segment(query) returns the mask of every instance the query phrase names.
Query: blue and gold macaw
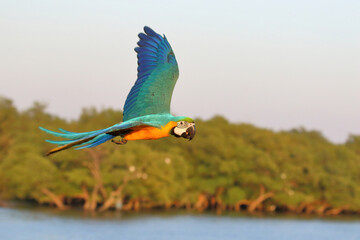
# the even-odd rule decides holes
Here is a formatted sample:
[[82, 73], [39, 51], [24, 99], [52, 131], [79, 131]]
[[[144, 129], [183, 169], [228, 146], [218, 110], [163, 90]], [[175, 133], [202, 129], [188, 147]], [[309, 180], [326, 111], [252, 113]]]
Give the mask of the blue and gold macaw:
[[114, 125], [104, 129], [89, 132], [77, 133], [64, 130], [60, 128], [58, 132], [50, 131], [40, 126], [40, 129], [57, 137], [68, 139], [60, 141], [46, 140], [59, 146], [49, 151], [47, 155], [73, 147], [77, 149], [91, 148], [110, 140], [117, 136], [121, 137], [120, 141], [111, 140], [115, 143], [124, 144], [130, 140], [153, 139], [157, 139], [169, 136], [182, 137], [190, 140], [194, 138], [195, 134], [195, 125], [194, 120], [188, 117], [182, 116], [177, 117], [170, 114], [170, 105], [173, 90], [179, 75], [178, 65], [173, 51], [166, 37], [158, 34], [150, 28], [145, 26], [144, 33], [139, 33], [138, 47], [135, 48], [138, 60], [138, 72], [137, 79], [135, 83], [127, 97], [124, 107], [123, 116], [123, 122]]

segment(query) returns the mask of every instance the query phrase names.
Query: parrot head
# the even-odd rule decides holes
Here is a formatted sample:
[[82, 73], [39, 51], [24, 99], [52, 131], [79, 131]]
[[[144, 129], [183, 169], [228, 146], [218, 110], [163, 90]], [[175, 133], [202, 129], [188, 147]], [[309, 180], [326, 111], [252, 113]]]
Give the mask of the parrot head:
[[181, 137], [191, 140], [194, 138], [196, 132], [195, 123], [191, 118], [185, 118], [185, 119], [178, 121], [177, 122], [177, 126], [173, 128], [172, 127], [171, 134], [174, 135], [176, 137]]

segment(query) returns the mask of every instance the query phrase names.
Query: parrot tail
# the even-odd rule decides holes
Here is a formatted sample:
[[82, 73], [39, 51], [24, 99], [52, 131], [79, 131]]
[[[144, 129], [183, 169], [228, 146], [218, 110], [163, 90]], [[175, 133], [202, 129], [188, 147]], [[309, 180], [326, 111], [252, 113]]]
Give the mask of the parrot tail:
[[47, 142], [58, 145], [58, 147], [52, 149], [46, 153], [46, 156], [76, 146], [76, 150], [81, 149], [94, 147], [107, 141], [115, 137], [116, 136], [107, 133], [111, 128], [111, 127], [104, 129], [88, 132], [79, 133], [66, 131], [66, 130], [59, 128], [59, 132], [52, 131], [42, 127], [38, 127], [43, 131], [57, 137], [61, 137], [69, 140], [56, 141], [50, 140], [46, 140]]

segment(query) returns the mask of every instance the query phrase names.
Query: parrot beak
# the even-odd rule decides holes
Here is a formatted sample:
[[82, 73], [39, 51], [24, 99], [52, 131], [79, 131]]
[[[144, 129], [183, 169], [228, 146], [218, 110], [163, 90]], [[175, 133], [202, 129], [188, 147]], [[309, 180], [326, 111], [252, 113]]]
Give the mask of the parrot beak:
[[181, 137], [191, 140], [194, 138], [196, 132], [195, 123], [191, 123], [189, 127], [186, 129], [186, 133], [185, 131], [181, 136]]

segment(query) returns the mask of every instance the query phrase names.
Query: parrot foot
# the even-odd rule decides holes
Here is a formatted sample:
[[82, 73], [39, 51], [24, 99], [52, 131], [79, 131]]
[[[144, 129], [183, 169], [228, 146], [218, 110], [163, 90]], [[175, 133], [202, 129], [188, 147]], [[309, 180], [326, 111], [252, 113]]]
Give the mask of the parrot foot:
[[112, 142], [119, 145], [123, 145], [127, 143], [127, 140], [123, 139], [119, 140], [112, 140]]

